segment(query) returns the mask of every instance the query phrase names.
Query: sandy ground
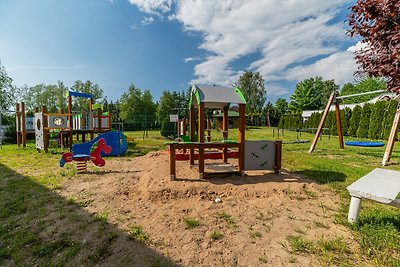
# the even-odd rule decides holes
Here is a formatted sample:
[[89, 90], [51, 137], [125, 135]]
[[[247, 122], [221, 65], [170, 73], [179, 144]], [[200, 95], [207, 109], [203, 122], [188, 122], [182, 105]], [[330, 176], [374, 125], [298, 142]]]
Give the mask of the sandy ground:
[[[197, 179], [197, 168], [190, 168], [188, 162], [177, 162], [177, 180], [171, 181], [169, 175], [169, 159], [166, 152], [154, 152], [142, 157], [132, 158], [108, 158], [105, 168], [90, 167], [87, 174], [77, 174], [62, 187], [61, 194], [66, 197], [72, 197], [91, 204], [84, 209], [91, 213], [107, 211], [109, 222], [125, 232], [133, 225], [140, 225], [150, 237], [150, 248], [170, 259], [178, 265], [187, 266], [317, 266], [321, 263], [312, 255], [303, 255], [290, 253], [291, 249], [286, 237], [302, 235], [311, 240], [326, 239], [340, 237], [350, 246], [355, 246], [351, 235], [344, 226], [333, 223], [334, 215], [339, 207], [339, 197], [325, 186], [316, 184], [310, 180], [284, 172], [279, 176], [271, 172], [249, 172], [243, 177], [238, 176], [216, 177], [205, 180]], [[186, 229], [185, 218], [197, 218], [201, 225], [191, 229]], [[101, 263], [105, 265], [118, 264], [113, 257], [108, 257]], [[224, 235], [218, 240], [211, 239], [210, 234], [216, 230]], [[230, 215], [231, 220], [227, 223], [220, 214]], [[222, 199], [218, 204], [214, 201], [218, 198]], [[115, 245], [116, 250], [124, 249]]]

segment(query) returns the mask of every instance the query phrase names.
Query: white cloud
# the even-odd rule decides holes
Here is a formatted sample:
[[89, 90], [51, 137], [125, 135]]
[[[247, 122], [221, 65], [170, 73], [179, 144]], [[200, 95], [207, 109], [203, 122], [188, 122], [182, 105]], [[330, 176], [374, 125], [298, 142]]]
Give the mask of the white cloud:
[[266, 84], [265, 88], [266, 88], [267, 93], [267, 97], [272, 96], [283, 96], [289, 93], [289, 91], [288, 89], [281, 86], [277, 84]]
[[188, 57], [184, 59], [185, 64], [187, 62], [197, 61], [200, 61], [202, 59], [199, 57]]
[[[185, 31], [202, 33], [203, 39], [200, 47], [211, 54], [195, 67], [194, 72], [197, 78], [191, 82], [208, 83], [229, 83], [241, 74], [230, 68], [231, 63], [245, 55], [256, 53], [260, 53], [260, 58], [249, 64], [248, 68], [255, 71], [259, 71], [266, 81], [272, 81], [284, 78], [296, 79], [307, 74], [302, 68], [312, 72], [318, 72], [318, 67], [325, 68], [328, 74], [328, 64], [334, 64], [343, 68], [335, 71], [331, 70], [330, 75], [341, 81], [348, 79], [353, 72], [354, 65], [351, 61], [348, 51], [340, 51], [336, 44], [346, 38], [346, 30], [343, 22], [331, 24], [332, 20], [348, 1], [344, 0], [325, 1], [315, 0], [232, 0], [223, 1], [215, 0], [202, 1], [195, 0], [130, 0], [131, 3], [137, 5], [140, 10], [149, 14], [155, 14], [167, 16], [171, 19], [181, 22]], [[290, 66], [302, 63], [306, 60], [318, 56], [327, 56], [311, 66], [303, 66], [297, 69]], [[288, 67], [290, 74], [286, 73]], [[301, 72], [296, 75], [295, 71]], [[350, 73], [345, 73], [351, 69]]]
[[142, 25], [144, 26], [152, 24], [154, 22], [154, 18], [152, 17], [144, 17], [144, 18], [141, 22]]
[[357, 69], [357, 65], [354, 59], [354, 52], [358, 50], [367, 47], [363, 43], [359, 42], [355, 45], [350, 47], [345, 51], [341, 51], [330, 55], [329, 56], [319, 60], [312, 64], [306, 65], [300, 65], [289, 69], [286, 72], [285, 79], [291, 80], [300, 81], [310, 77], [319, 76], [323, 77], [325, 79], [334, 79], [336, 83], [342, 85], [348, 82], [354, 81], [354, 73]]
[[166, 13], [170, 11], [172, 7], [172, 0], [129, 0], [130, 3], [136, 5], [140, 11], [150, 14], [159, 15], [161, 15], [162, 13]]

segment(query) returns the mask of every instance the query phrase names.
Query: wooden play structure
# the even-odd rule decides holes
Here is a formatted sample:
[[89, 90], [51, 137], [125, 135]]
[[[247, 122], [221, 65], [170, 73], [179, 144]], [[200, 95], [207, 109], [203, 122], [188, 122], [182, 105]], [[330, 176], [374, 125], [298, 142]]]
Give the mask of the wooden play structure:
[[[198, 162], [199, 179], [205, 178], [209, 173], [205, 172], [205, 161], [210, 150], [218, 150], [224, 163], [228, 163], [228, 150], [232, 149], [237, 150], [238, 164], [238, 170], [218, 173], [233, 173], [243, 175], [245, 170], [256, 170], [260, 169], [267, 170], [273, 170], [278, 174], [281, 168], [281, 141], [274, 142], [265, 140], [255, 141], [245, 141], [245, 111], [246, 101], [242, 93], [239, 88], [233, 88], [218, 86], [199, 86], [193, 85], [191, 88], [191, 94], [189, 106], [190, 110], [189, 125], [189, 141], [179, 142], [168, 142], [170, 155], [170, 176], [173, 181], [176, 177], [176, 170], [177, 150], [189, 150], [189, 165], [193, 166], [197, 158]], [[206, 142], [205, 115], [205, 108], [215, 109], [219, 109], [223, 111], [223, 140], [212, 142], [210, 137]], [[239, 116], [238, 141], [228, 140], [228, 111], [230, 104], [238, 104]], [[198, 125], [197, 132], [198, 139], [195, 142], [195, 108], [198, 115], [197, 121]], [[210, 136], [211, 128], [207, 122], [207, 136]]]
[[347, 187], [350, 194], [351, 198], [348, 216], [348, 220], [351, 224], [357, 221], [361, 205], [362, 199], [367, 199], [400, 208], [400, 199], [396, 198], [400, 192], [400, 172], [398, 171], [377, 168], [372, 171]]
[[[102, 112], [102, 106], [99, 104], [93, 104], [93, 96], [90, 94], [68, 91], [68, 110], [65, 114], [63, 110], [57, 113], [48, 113], [44, 105], [39, 113], [39, 108], [35, 108], [35, 112], [34, 116], [26, 116], [25, 107], [24, 102], [16, 104], [16, 124], [17, 144], [26, 147], [26, 134], [31, 132], [35, 133], [36, 147], [39, 151], [41, 150], [48, 151], [50, 136], [55, 134], [59, 136], [59, 139], [62, 149], [64, 146], [71, 147], [73, 143], [73, 137], [75, 134], [77, 140], [81, 139], [84, 143], [86, 140], [86, 135], [90, 135], [90, 140], [93, 139], [95, 134], [106, 132], [111, 130], [111, 112]], [[72, 97], [85, 98], [89, 100], [89, 109], [84, 111], [72, 111]]]
[[17, 144], [18, 146], [22, 145], [24, 148], [26, 145], [26, 137], [27, 133], [34, 133], [35, 129], [33, 124], [34, 118], [34, 116], [27, 116], [26, 113], [25, 108], [25, 104], [26, 103], [22, 102], [16, 104], [16, 130]]

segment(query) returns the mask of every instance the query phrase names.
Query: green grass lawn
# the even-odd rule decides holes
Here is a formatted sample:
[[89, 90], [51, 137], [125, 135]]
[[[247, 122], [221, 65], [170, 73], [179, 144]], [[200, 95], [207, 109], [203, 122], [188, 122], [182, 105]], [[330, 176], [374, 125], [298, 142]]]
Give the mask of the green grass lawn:
[[[36, 265], [50, 265], [67, 263], [83, 247], [82, 243], [68, 236], [56, 236], [52, 242], [37, 233], [50, 224], [46, 219], [49, 212], [56, 210], [60, 216], [75, 218], [78, 211], [71, 207], [72, 212], [66, 212], [64, 207], [69, 207], [69, 202], [56, 194], [65, 179], [69, 179], [74, 173], [72, 166], [65, 170], [57, 168], [61, 150], [57, 148], [51, 148], [49, 154], [37, 153], [31, 141], [26, 149], [19, 148], [15, 145], [4, 145], [0, 152], [0, 265], [9, 265], [10, 261], [20, 266], [31, 258]], [[350, 199], [346, 189], [348, 185], [380, 165], [385, 148], [347, 147], [343, 150], [339, 149], [338, 138], [325, 136], [319, 141], [313, 154], [307, 153], [311, 143], [292, 144], [297, 138], [297, 133], [285, 131], [279, 138], [284, 143], [283, 147], [282, 166], [284, 170], [305, 175], [321, 184], [325, 184], [341, 196], [341, 208], [333, 220], [350, 228], [362, 250], [356, 252], [362, 260], [366, 259], [373, 265], [400, 266], [400, 214], [398, 209], [367, 201], [363, 202], [359, 222], [354, 225], [347, 225], [347, 212]], [[164, 149], [166, 139], [160, 136], [158, 131], [149, 131], [147, 136], [143, 137], [143, 132], [126, 132], [129, 142], [129, 149], [126, 157], [139, 156], [155, 150]], [[276, 131], [274, 136], [271, 128], [247, 128], [246, 139], [255, 140], [259, 139], [278, 140]], [[396, 143], [392, 157], [393, 164], [384, 168], [400, 170], [400, 156], [399, 145]], [[96, 249], [91, 250], [89, 245], [85, 263], [96, 264]], [[220, 140], [222, 136], [220, 132], [212, 131], [212, 140]], [[302, 133], [299, 139], [312, 140], [313, 134]], [[237, 139], [237, 130], [229, 130], [229, 139]], [[113, 229], [109, 231], [110, 239], [115, 234]], [[95, 223], [102, 224], [94, 218]], [[340, 250], [336, 253], [347, 253]]]

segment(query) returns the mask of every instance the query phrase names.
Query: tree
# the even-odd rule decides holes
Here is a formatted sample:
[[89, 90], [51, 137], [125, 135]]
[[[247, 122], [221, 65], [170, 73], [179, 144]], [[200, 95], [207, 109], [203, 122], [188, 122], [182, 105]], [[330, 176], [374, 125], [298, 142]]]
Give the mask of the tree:
[[[365, 77], [359, 81], [354, 85], [350, 83], [344, 85], [339, 95], [348, 95], [379, 90], [386, 90], [386, 81], [381, 78], [369, 77]], [[365, 102], [379, 95], [381, 93], [374, 93], [376, 94], [371, 94], [352, 97], [346, 98], [342, 102], [346, 104], [359, 103]]]
[[169, 115], [173, 114], [177, 114], [181, 118], [187, 115], [188, 106], [189, 98], [188, 100], [189, 95], [184, 92], [178, 92], [174, 91], [164, 90], [161, 96], [159, 101], [157, 113], [158, 117], [161, 122], [169, 119]]
[[356, 106], [355, 106], [352, 112], [352, 113], [350, 121], [350, 125], [348, 131], [348, 135], [351, 136], [356, 136], [360, 121], [361, 117], [362, 109], [362, 107], [358, 105]]
[[399, 12], [400, 8], [400, 1], [396, 0], [358, 0], [355, 5], [351, 7], [351, 12], [348, 16], [348, 23], [351, 28], [348, 33], [352, 36], [360, 36], [365, 47], [356, 52], [355, 58], [360, 67], [358, 73], [366, 73], [370, 76], [379, 77], [386, 77], [388, 81], [387, 85], [389, 90], [398, 92], [400, 89], [400, 36], [399, 32], [400, 18]]
[[279, 98], [278, 98], [275, 103], [275, 106], [277, 111], [279, 115], [280, 116], [286, 113], [288, 110], [289, 103], [285, 100], [287, 99]]
[[359, 138], [366, 138], [368, 137], [369, 125], [371, 114], [372, 105], [368, 103], [367, 103], [363, 106], [362, 110], [361, 117], [359, 124], [359, 126], [356, 133], [356, 137]]
[[[71, 88], [71, 91], [84, 93], [93, 95], [93, 101], [95, 102], [103, 98], [103, 91], [98, 84], [95, 84], [88, 80], [84, 82], [77, 80]], [[75, 98], [77, 97], [73, 98], [73, 109], [80, 111], [87, 110], [89, 110], [89, 102], [87, 99], [81, 98]]]
[[265, 106], [263, 110], [263, 115], [265, 118], [265, 120], [262, 125], [271, 126], [277, 125], [279, 119], [279, 115], [276, 107], [270, 102], [268, 102]]
[[350, 122], [352, 113], [352, 110], [348, 107], [346, 107], [346, 108], [340, 111], [341, 120], [342, 130], [343, 135], [347, 136], [348, 135], [349, 135]]
[[15, 101], [16, 92], [16, 88], [12, 86], [12, 80], [13, 79], [8, 76], [6, 71], [0, 62], [0, 111], [3, 110], [7, 110], [12, 106]]
[[35, 107], [39, 107], [46, 106], [47, 111], [52, 113], [59, 112], [62, 108], [65, 112], [67, 108], [66, 101], [66, 94], [68, 90], [60, 80], [57, 85], [51, 85], [39, 84], [32, 87], [25, 87], [24, 92], [22, 98], [25, 103], [26, 109], [29, 112], [33, 112]]
[[128, 122], [135, 120], [135, 118], [146, 116], [147, 117], [154, 116], [156, 112], [156, 105], [153, 101], [153, 98], [150, 91], [146, 90], [142, 93], [141, 89], [136, 87], [132, 83], [129, 87], [127, 92], [123, 93], [120, 99], [120, 107], [121, 111], [120, 113], [121, 119]]
[[245, 71], [239, 78], [239, 79], [235, 85], [240, 88], [244, 95], [246, 99], [247, 104], [246, 105], [246, 114], [260, 114], [266, 100], [266, 92], [263, 79], [259, 72], [254, 73], [250, 71]]
[[321, 77], [317, 76], [317, 77], [307, 79], [298, 83], [294, 92], [291, 97], [292, 103], [291, 101], [290, 105], [292, 109], [300, 111], [307, 110], [315, 110], [323, 108], [327, 103], [329, 96], [334, 90], [338, 90], [339, 87], [335, 84], [333, 80], [329, 80], [325, 81]]
[[389, 104], [388, 102], [387, 110], [386, 108], [385, 111], [382, 115], [382, 138], [386, 141], [389, 137], [395, 114], [396, 114], [397, 106], [398, 104], [396, 100], [391, 100]]
[[382, 117], [384, 114], [388, 104], [386, 101], [378, 101], [372, 106], [371, 113], [370, 121], [369, 123], [368, 138], [373, 139], [381, 139], [382, 137]]

